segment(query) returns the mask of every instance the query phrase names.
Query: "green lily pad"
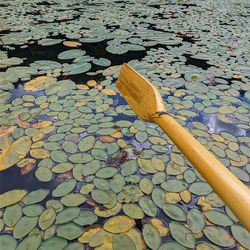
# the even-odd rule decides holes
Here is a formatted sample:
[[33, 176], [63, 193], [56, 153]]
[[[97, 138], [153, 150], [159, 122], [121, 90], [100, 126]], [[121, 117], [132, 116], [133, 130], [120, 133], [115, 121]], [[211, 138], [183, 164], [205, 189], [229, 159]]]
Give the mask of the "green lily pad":
[[108, 159], [108, 154], [102, 149], [95, 148], [91, 150], [91, 154], [94, 158], [98, 160], [102, 160], [104, 161]]
[[63, 224], [68, 222], [78, 217], [80, 213], [80, 208], [76, 207], [71, 207], [67, 208], [58, 213], [56, 217], [56, 221], [55, 224]]
[[87, 136], [85, 137], [80, 141], [78, 146], [80, 151], [83, 152], [85, 152], [93, 148], [93, 147], [95, 143], [95, 141], [96, 141], [94, 136]]
[[67, 240], [64, 239], [60, 237], [55, 236], [55, 237], [50, 238], [42, 242], [40, 246], [39, 250], [54, 250], [55, 248], [56, 245], [58, 249], [62, 249], [67, 246]]
[[116, 174], [118, 170], [116, 168], [112, 167], [105, 167], [100, 169], [96, 172], [96, 176], [100, 178], [110, 178]]
[[22, 208], [19, 204], [15, 204], [15, 205], [10, 206], [6, 208], [3, 215], [3, 219], [5, 224], [10, 227], [14, 227], [19, 220], [22, 216]]
[[93, 63], [99, 66], [103, 66], [107, 67], [111, 65], [111, 61], [105, 58], [100, 58], [98, 59], [93, 59]]
[[139, 186], [143, 193], [144, 192], [145, 194], [149, 194], [148, 195], [152, 193], [154, 185], [153, 185], [152, 181], [148, 178], [145, 178], [141, 179], [141, 180], [139, 184]]
[[164, 204], [162, 207], [164, 213], [169, 217], [175, 220], [180, 221], [186, 221], [186, 214], [184, 210], [180, 207], [176, 205], [172, 204]]
[[154, 188], [152, 194], [152, 199], [156, 205], [160, 208], [162, 208], [162, 205], [165, 204], [165, 198], [166, 192], [160, 188]]
[[212, 188], [210, 187], [208, 183], [202, 182], [194, 182], [196, 183], [192, 183], [189, 188], [189, 191], [194, 194], [199, 195], [206, 195], [212, 192]]
[[86, 201], [86, 197], [82, 194], [78, 193], [71, 193], [66, 195], [61, 198], [61, 203], [66, 206], [72, 207], [73, 206], [78, 206]]
[[10, 235], [6, 234], [2, 234], [1, 236], [0, 234], [0, 245], [3, 250], [5, 249], [12, 250], [16, 250], [17, 245], [17, 241]]
[[139, 204], [143, 211], [143, 212], [149, 216], [154, 217], [157, 215], [158, 209], [154, 202], [150, 199], [149, 198], [144, 196], [145, 197], [143, 197], [139, 200]]
[[40, 215], [38, 223], [41, 229], [44, 230], [51, 226], [55, 220], [56, 216], [56, 212], [54, 208], [50, 207], [43, 211], [44, 212]]
[[77, 57], [85, 55], [87, 53], [83, 50], [75, 49], [70, 49], [72, 50], [67, 50], [62, 52], [59, 54], [58, 55], [58, 59], [62, 60], [73, 59]]
[[243, 227], [240, 225], [235, 224], [231, 226], [231, 230], [232, 234], [234, 237], [243, 247], [248, 248], [249, 248], [250, 242], [250, 235], [248, 231]]
[[21, 241], [16, 249], [17, 250], [36, 249], [38, 249], [39, 245], [40, 246], [42, 239], [41, 235], [37, 234], [38, 235], [35, 234], [31, 235]]
[[114, 175], [110, 181], [110, 186], [113, 192], [118, 193], [122, 191], [125, 185], [125, 181], [124, 177], [120, 174], [115, 174], [117, 175]]
[[188, 212], [187, 217], [187, 224], [189, 229], [194, 233], [200, 233], [203, 229], [205, 225], [205, 222], [203, 217], [201, 213], [198, 209], [192, 209]]
[[64, 250], [85, 250], [85, 248], [83, 244], [79, 243], [75, 242], [77, 243], [72, 243], [65, 247]]
[[95, 223], [98, 219], [98, 216], [96, 214], [89, 210], [82, 210], [77, 218], [76, 218], [72, 221], [81, 226], [91, 225]]
[[136, 160], [128, 160], [128, 161], [121, 165], [121, 174], [124, 176], [128, 176], [133, 174], [137, 171], [138, 167], [138, 164]]
[[233, 238], [230, 234], [229, 232], [228, 232], [224, 229], [220, 227], [214, 226], [206, 226], [203, 230], [203, 232], [208, 239], [212, 242], [222, 247], [230, 247], [234, 245], [235, 244], [235, 240]]
[[179, 180], [178, 180], [172, 179], [174, 180], [168, 180], [162, 183], [161, 186], [164, 189], [170, 192], [180, 192], [186, 189], [185, 183], [183, 181]]
[[46, 167], [38, 167], [35, 172], [35, 175], [38, 180], [42, 182], [50, 182], [52, 180], [53, 174], [50, 169], [49, 169]]
[[27, 216], [32, 217], [36, 217], [40, 215], [43, 211], [43, 207], [41, 205], [37, 204], [32, 204], [34, 205], [29, 205], [24, 207], [23, 209], [23, 213]]
[[74, 223], [70, 222], [65, 224], [64, 224], [58, 227], [58, 229], [56, 231], [58, 236], [59, 236], [68, 240], [72, 240], [78, 237], [83, 233], [83, 229], [79, 226]]
[[114, 236], [112, 238], [112, 245], [114, 250], [128, 250], [126, 249], [136, 250], [136, 248], [131, 238], [125, 234], [114, 234]]
[[148, 247], [149, 247], [154, 250], [159, 249], [159, 248], [161, 244], [161, 239], [160, 234], [157, 228], [151, 224], [145, 224], [143, 228], [143, 229], [142, 233], [145, 241]]
[[22, 238], [31, 232], [31, 231], [36, 225], [38, 221], [38, 217], [30, 217], [24, 216], [18, 221], [14, 228], [13, 233], [14, 238], [18, 239]]
[[75, 179], [71, 179], [71, 180], [64, 182], [58, 185], [52, 192], [52, 196], [57, 197], [61, 197], [71, 192], [75, 189], [77, 182]]
[[124, 204], [123, 206], [123, 210], [126, 215], [132, 218], [137, 219], [142, 219], [144, 216], [144, 214], [141, 208], [134, 204]]
[[41, 189], [34, 191], [29, 193], [29, 194], [24, 197], [23, 202], [25, 205], [29, 205], [34, 204], [40, 202], [46, 198], [49, 192], [48, 190]]
[[[107, 191], [105, 190], [110, 190], [110, 184], [108, 180], [100, 178], [94, 178], [94, 183], [95, 187], [101, 190]], [[93, 177], [92, 175], [91, 177]]]
[[68, 162], [66, 165], [67, 158], [68, 158], [66, 153], [62, 151], [52, 151], [50, 157], [51, 155], [51, 159], [55, 162], [60, 163], [64, 163], [64, 165], [59, 164], [57, 165], [52, 168], [52, 171], [56, 173], [62, 173], [69, 170], [66, 170], [68, 169], [72, 169], [73, 167], [71, 163], [71, 166]]
[[52, 207], [57, 211], [55, 212], [59, 212], [63, 210], [63, 204], [58, 200], [49, 200], [46, 202], [46, 206], [47, 208]]
[[111, 198], [107, 192], [103, 190], [95, 189], [91, 192], [91, 194], [92, 198], [97, 202], [101, 204], [108, 204], [110, 202], [110, 198]]
[[229, 226], [233, 224], [233, 221], [225, 214], [219, 211], [215, 210], [207, 210], [209, 211], [205, 211], [204, 213], [207, 219], [216, 225], [223, 226]]
[[177, 222], [171, 222], [170, 224], [169, 222], [169, 227], [172, 237], [179, 243], [183, 246], [185, 247], [194, 249], [195, 245], [195, 239], [193, 236], [191, 231], [182, 224]]

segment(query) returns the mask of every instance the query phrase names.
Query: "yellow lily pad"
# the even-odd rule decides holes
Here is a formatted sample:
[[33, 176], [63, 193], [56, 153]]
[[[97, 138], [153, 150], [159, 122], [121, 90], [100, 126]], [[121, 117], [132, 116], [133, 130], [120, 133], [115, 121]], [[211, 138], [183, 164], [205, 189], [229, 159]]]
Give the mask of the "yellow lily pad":
[[37, 91], [46, 89], [49, 85], [56, 82], [56, 78], [45, 76], [39, 76], [27, 82], [24, 86], [24, 90], [27, 91]]
[[0, 171], [1, 171], [8, 168], [12, 166], [18, 162], [25, 157], [28, 152], [29, 152], [31, 144], [31, 140], [29, 136], [26, 136], [22, 137], [17, 140], [4, 149], [3, 149], [2, 153], [0, 157]]
[[20, 190], [16, 189], [18, 190], [12, 190], [4, 193], [0, 195], [0, 208], [3, 208], [16, 203], [23, 199], [23, 198], [27, 193], [27, 191], [25, 190]]
[[111, 218], [107, 221], [106, 221], [103, 227], [104, 229], [105, 230], [111, 233], [122, 233], [126, 232], [131, 229], [134, 225], [135, 224], [135, 220], [127, 216], [116, 216]]
[[99, 225], [95, 225], [85, 228], [84, 232], [83, 233], [79, 238], [78, 236], [78, 241], [82, 243], [89, 243], [90, 240], [92, 236], [94, 236], [97, 232], [101, 230], [101, 226]]
[[34, 158], [38, 159], [42, 159], [50, 157], [50, 154], [48, 150], [41, 148], [34, 148], [36, 149], [31, 149], [30, 151], [30, 155]]

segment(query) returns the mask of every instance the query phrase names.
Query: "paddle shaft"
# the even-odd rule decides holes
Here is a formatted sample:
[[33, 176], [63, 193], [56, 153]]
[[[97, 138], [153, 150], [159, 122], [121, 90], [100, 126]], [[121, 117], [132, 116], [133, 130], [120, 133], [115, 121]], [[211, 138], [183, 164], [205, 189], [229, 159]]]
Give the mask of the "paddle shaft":
[[169, 137], [186, 157], [198, 171], [217, 194], [225, 203], [236, 216], [248, 231], [250, 232], [250, 189], [245, 185], [234, 175], [202, 145], [188, 132], [171, 117], [167, 115], [162, 115], [157, 118], [154, 118], [154, 120], [162, 129]]

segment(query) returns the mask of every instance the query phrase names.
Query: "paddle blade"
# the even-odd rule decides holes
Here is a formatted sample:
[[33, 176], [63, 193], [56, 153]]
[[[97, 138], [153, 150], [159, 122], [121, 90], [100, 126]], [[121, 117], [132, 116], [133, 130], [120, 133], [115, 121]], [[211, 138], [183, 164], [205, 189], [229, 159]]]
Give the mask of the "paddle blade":
[[142, 119], [146, 121], [153, 122], [153, 116], [158, 112], [166, 112], [164, 103], [160, 94], [156, 88], [150, 82], [131, 67], [128, 64], [124, 63], [122, 67], [116, 84], [118, 89], [127, 102], [136, 114]]

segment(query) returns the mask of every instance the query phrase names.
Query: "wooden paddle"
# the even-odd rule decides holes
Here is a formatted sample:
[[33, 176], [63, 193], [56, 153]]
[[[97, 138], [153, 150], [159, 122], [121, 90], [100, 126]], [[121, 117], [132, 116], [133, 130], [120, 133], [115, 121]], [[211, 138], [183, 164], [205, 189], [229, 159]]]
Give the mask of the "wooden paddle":
[[142, 76], [127, 64], [123, 64], [117, 83], [117, 87], [132, 109], [140, 118], [148, 122], [156, 122], [199, 172], [207, 182], [237, 217], [250, 233], [250, 190], [218, 160], [204, 147], [184, 128], [166, 113], [165, 105], [159, 92], [147, 79]]

